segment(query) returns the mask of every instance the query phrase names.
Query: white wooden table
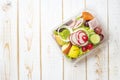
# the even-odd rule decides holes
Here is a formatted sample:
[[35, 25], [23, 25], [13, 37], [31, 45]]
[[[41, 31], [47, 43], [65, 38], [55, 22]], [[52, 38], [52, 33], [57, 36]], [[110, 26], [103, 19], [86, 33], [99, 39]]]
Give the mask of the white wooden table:
[[[120, 0], [65, 0], [0, 0], [0, 80], [120, 80], [120, 26]], [[97, 51], [95, 55], [91, 55], [86, 58], [80, 63], [78, 67], [73, 67], [72, 64], [67, 61], [61, 56], [60, 57], [60, 53], [59, 49], [54, 46], [54, 42], [50, 40], [49, 33], [50, 29], [55, 26], [79, 12], [86, 7], [95, 11], [100, 17], [100, 19], [109, 35], [109, 40], [110, 42], [105, 46], [107, 47], [98, 51]]]

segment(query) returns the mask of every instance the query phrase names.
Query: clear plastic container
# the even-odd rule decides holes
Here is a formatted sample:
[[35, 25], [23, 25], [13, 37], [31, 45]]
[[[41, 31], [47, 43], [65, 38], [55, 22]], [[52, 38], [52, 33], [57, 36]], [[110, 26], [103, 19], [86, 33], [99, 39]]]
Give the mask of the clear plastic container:
[[88, 10], [84, 10], [77, 15], [71, 18], [54, 28], [52, 30], [51, 34], [54, 40], [57, 44], [59, 47], [62, 53], [60, 54], [62, 54], [69, 60], [75, 64], [79, 61], [84, 58], [88, 55], [95, 52], [97, 49], [102, 47], [104, 45], [107, 40], [107, 34], [106, 36], [105, 30], [103, 26], [99, 20], [98, 21], [98, 16], [94, 13], [93, 12], [93, 11]]

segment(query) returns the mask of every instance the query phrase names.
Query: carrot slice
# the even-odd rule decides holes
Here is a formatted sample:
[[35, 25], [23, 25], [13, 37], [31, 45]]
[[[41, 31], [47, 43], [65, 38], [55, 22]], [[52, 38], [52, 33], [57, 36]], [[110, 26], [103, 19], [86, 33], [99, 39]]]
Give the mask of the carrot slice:
[[88, 12], [83, 12], [82, 15], [83, 19], [86, 20], [91, 20], [95, 17], [91, 16], [93, 15]]

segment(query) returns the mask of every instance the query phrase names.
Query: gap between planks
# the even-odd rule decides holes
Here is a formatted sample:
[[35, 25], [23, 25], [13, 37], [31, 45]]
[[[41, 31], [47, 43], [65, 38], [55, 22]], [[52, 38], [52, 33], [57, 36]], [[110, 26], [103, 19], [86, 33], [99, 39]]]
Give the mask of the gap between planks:
[[110, 75], [109, 70], [109, 0], [107, 0], [107, 28], [108, 40], [108, 44], [107, 42], [108, 46], [107, 44], [108, 50], [108, 56], [107, 54], [108, 58], [108, 80], [110, 80], [109, 77], [109, 73]]
[[19, 73], [19, 0], [17, 0], [17, 66], [18, 76], [18, 80], [20, 80]]
[[42, 80], [42, 36], [41, 23], [41, 0], [40, 1], [40, 7], [39, 5], [40, 9], [40, 25], [39, 23], [40, 27], [40, 80]]

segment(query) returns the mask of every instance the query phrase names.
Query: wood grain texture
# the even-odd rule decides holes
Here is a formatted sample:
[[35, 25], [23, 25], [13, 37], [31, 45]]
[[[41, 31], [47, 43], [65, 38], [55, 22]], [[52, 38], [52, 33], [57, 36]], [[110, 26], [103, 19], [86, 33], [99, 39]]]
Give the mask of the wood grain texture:
[[[0, 0], [0, 80], [114, 80], [119, 80], [120, 78], [120, 62], [119, 64], [120, 56], [119, 52], [120, 40], [120, 35], [119, 37], [120, 32], [119, 21], [120, 23], [119, 17], [120, 19], [120, 1], [118, 0], [63, 0]], [[84, 9], [85, 8], [87, 8], [95, 12], [106, 31], [109, 35], [109, 43], [106, 44], [105, 48], [98, 49], [98, 51], [84, 59], [80, 62], [78, 64], [76, 68], [72, 63], [65, 59], [65, 57], [61, 56], [61, 52], [52, 38], [50, 33], [52, 29], [69, 18], [75, 15]]]
[[19, 55], [19, 59], [20, 63], [19, 72], [20, 72], [19, 75], [20, 80], [39, 80], [40, 78], [40, 44], [39, 46], [40, 42], [40, 34], [38, 33], [40, 33], [39, 29], [40, 31], [39, 25], [40, 27], [39, 19], [40, 21], [40, 12], [39, 14], [40, 6], [39, 8], [40, 3], [39, 0], [27, 0], [23, 1], [19, 0], [19, 52], [20, 50]]
[[17, 45], [17, 39], [16, 41], [17, 37], [16, 39], [17, 34], [16, 36], [17, 30], [17, 26], [16, 28], [17, 23], [16, 16], [17, 16], [16, 9], [17, 11], [16, 7], [17, 3], [16, 0], [4, 0], [2, 1], [0, 0], [0, 80], [12, 80], [14, 76], [14, 79], [17, 80], [17, 75], [18, 77], [17, 72], [17, 47], [16, 49]]
[[120, 61], [119, 63], [120, 59], [120, 53], [119, 55], [120, 51], [120, 35], [119, 37], [120, 31], [119, 32], [120, 28], [119, 25], [120, 19], [119, 21], [120, 15], [120, 1], [118, 0], [113, 0], [115, 1], [109, 0], [108, 4], [109, 2], [109, 36], [110, 34], [109, 39], [109, 54], [110, 52], [109, 57], [109, 73], [110, 71], [109, 76], [109, 80], [115, 79], [113, 80], [119, 80], [120, 78]]
[[63, 75], [61, 74], [63, 74], [62, 61], [62, 57], [59, 49], [57, 45], [55, 45], [55, 43], [51, 37], [53, 35], [50, 35], [50, 32], [52, 29], [53, 28], [58, 25], [58, 24], [62, 22], [62, 0], [41, 0], [41, 30], [42, 40], [41, 38], [42, 42], [42, 54], [41, 52], [42, 56], [42, 80], [61, 80], [63, 79]]

